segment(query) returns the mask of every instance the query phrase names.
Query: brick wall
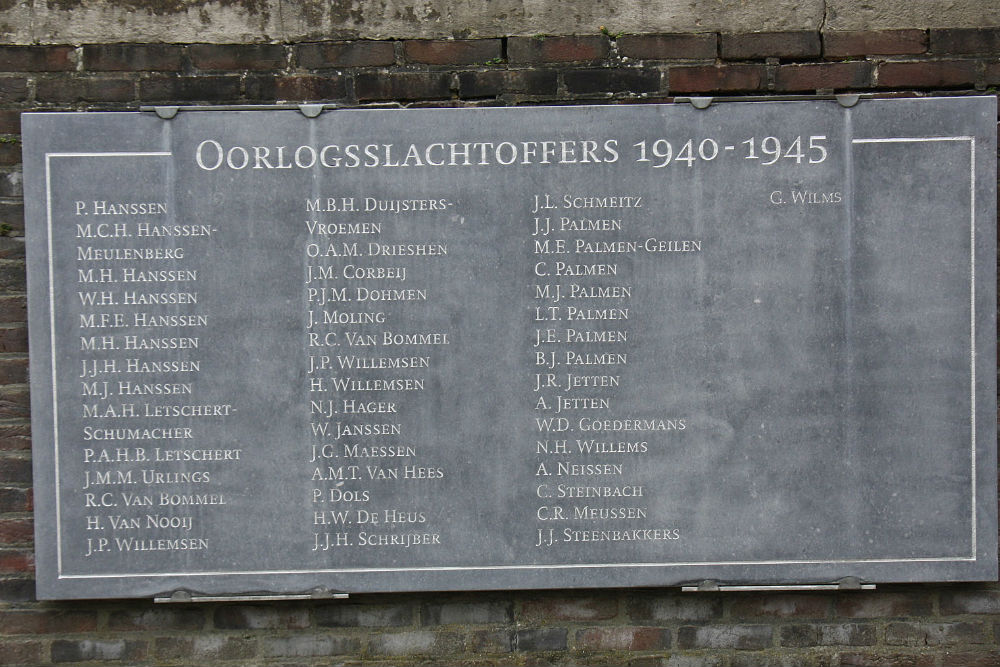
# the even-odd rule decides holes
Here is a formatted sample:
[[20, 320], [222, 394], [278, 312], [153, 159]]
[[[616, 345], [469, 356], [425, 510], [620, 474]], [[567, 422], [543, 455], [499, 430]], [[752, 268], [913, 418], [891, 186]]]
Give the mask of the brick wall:
[[1000, 84], [1000, 28], [850, 32], [717, 33], [520, 37], [465, 40], [332, 41], [289, 44], [100, 44], [0, 47], [0, 665], [70, 664], [143, 665], [512, 664], [610, 664], [737, 667], [743, 665], [1000, 665], [1000, 587], [993, 584], [881, 586], [877, 592], [822, 594], [682, 594], [672, 589], [369, 596], [333, 602], [155, 606], [147, 601], [40, 603], [33, 601], [32, 501], [24, 257], [18, 113], [27, 109], [134, 109], [143, 104], [327, 102], [355, 105], [450, 106], [665, 101], [676, 95], [778, 94], [851, 91], [911, 95], [994, 91]]

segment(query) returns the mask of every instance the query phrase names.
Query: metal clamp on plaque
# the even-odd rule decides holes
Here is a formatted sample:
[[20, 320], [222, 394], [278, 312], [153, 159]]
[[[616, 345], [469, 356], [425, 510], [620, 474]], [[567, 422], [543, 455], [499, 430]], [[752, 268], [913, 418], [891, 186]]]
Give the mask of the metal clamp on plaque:
[[330, 106], [149, 108], [142, 113], [29, 113], [23, 120], [38, 598], [165, 597], [220, 599], [285, 592], [314, 599], [312, 590], [374, 592], [688, 585], [692, 582], [821, 590], [899, 582], [997, 579], [996, 426], [996, 101], [994, 97], [864, 100], [832, 96], [785, 101], [623, 106], [322, 111]]
[[332, 592], [322, 587], [318, 587], [306, 593], [292, 594], [251, 593], [231, 595], [203, 595], [184, 590], [176, 590], [168, 596], [158, 596], [153, 598], [153, 602], [158, 604], [169, 603], [225, 602], [245, 602], [315, 600], [348, 599], [350, 594]]

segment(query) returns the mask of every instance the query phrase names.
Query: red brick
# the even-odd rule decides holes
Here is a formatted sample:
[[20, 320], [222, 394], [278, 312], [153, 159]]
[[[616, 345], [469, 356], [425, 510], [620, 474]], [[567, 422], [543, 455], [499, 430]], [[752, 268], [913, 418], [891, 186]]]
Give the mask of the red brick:
[[733, 601], [731, 612], [734, 618], [770, 617], [785, 618], [824, 618], [828, 616], [831, 606], [831, 599], [825, 595], [799, 595], [789, 594], [785, 595], [740, 596]]
[[[370, 634], [368, 641], [371, 653], [401, 656], [408, 656], [416, 654], [437, 655], [452, 653], [462, 649], [463, 642], [462, 635], [454, 632], [407, 631], [402, 632]], [[306, 641], [304, 652], [296, 649], [294, 640], [279, 640], [276, 647], [264, 647], [265, 655], [301, 655], [338, 653], [347, 650], [357, 650], [352, 647], [358, 640], [345, 638], [332, 638], [340, 643], [341, 651], [326, 649], [324, 653], [309, 653], [310, 641], [318, 639], [306, 636], [297, 639]]]
[[542, 621], [553, 620], [588, 621], [610, 619], [618, 615], [618, 603], [616, 599], [604, 596], [599, 597], [549, 597], [525, 600], [522, 609], [522, 614], [530, 619]]
[[608, 56], [610, 49], [609, 41], [604, 36], [554, 36], [550, 37], [512, 37], [508, 39], [508, 58], [511, 64], [562, 62], [579, 62], [601, 60]]
[[930, 29], [930, 53], [937, 55], [968, 54], [1000, 54], [1000, 28], [971, 28], [953, 29]]
[[347, 96], [346, 78], [338, 75], [317, 76], [313, 75], [297, 76], [283, 76], [253, 75], [246, 79], [246, 95], [248, 99], [269, 101], [284, 100], [299, 102], [316, 101], [320, 102], [344, 100]]
[[0, 172], [0, 197], [4, 197], [19, 198], [23, 196], [23, 183], [22, 174], [18, 171], [6, 171]]
[[822, 89], [833, 89], [837, 90], [867, 88], [871, 87], [872, 69], [871, 62], [857, 62], [808, 64], [798, 65], [783, 65], [778, 67], [775, 76], [775, 89], [779, 91], [810, 91]]
[[213, 635], [189, 637], [161, 637], [154, 640], [154, 651], [158, 660], [171, 661], [187, 659], [194, 659], [194, 664], [203, 665], [220, 661], [238, 661], [238, 664], [248, 664], [256, 652], [257, 640], [248, 638]]
[[765, 625], [727, 625], [725, 626], [706, 626], [702, 627], [684, 626], [678, 630], [677, 645], [678, 649], [698, 649], [709, 648], [724, 649], [759, 650], [772, 646], [773, 627]]
[[950, 623], [928, 623], [894, 622], [888, 625], [885, 632], [885, 643], [891, 645], [916, 646], [934, 646], [972, 644], [980, 644], [985, 642], [985, 626], [981, 623], [966, 622]]
[[995, 667], [1000, 664], [1000, 650], [993, 649], [982, 652], [961, 652], [957, 653], [947, 652], [942, 653], [941, 667]]
[[406, 59], [410, 62], [439, 65], [460, 64], [481, 64], [501, 57], [502, 53], [501, 41], [497, 39], [474, 39], [472, 40], [407, 40], [403, 42], [403, 52]]
[[468, 638], [468, 646], [469, 650], [475, 653], [509, 653], [513, 651], [515, 647], [515, 633], [511, 630], [503, 629], [505, 630], [476, 630], [469, 633]]
[[21, 144], [19, 140], [6, 140], [0, 142], [0, 165], [7, 166], [15, 165], [21, 163]]
[[409, 100], [443, 98], [450, 97], [450, 85], [451, 77], [448, 73], [430, 72], [396, 72], [392, 73], [366, 73], [358, 74], [355, 81], [355, 90], [358, 101], [399, 100]]
[[43, 78], [36, 83], [36, 99], [41, 102], [59, 102], [68, 103], [81, 101], [98, 102], [127, 102], [135, 99], [135, 82], [129, 78], [87, 77], [74, 77]]
[[20, 135], [21, 131], [21, 112], [18, 110], [0, 110], [0, 134], [11, 134]]
[[697, 33], [690, 34], [625, 35], [617, 39], [617, 43], [619, 54], [628, 58], [653, 60], [674, 59], [715, 59], [718, 49], [716, 33]]
[[0, 456], [0, 483], [5, 484], [9, 483], [24, 484], [30, 484], [32, 479], [32, 465], [30, 459], [22, 458], [16, 458], [12, 456]]
[[26, 297], [22, 296], [0, 296], [0, 323], [8, 324], [15, 323], [21, 323], [26, 321], [27, 314]]
[[302, 629], [309, 626], [309, 610], [304, 608], [255, 606], [245, 605], [241, 606], [226, 606], [215, 609], [214, 614], [214, 624], [217, 629]]
[[442, 601], [425, 604], [421, 610], [421, 625], [425, 626], [458, 624], [469, 625], [501, 624], [510, 622], [513, 617], [511, 604], [506, 601]]
[[892, 62], [882, 63], [877, 69], [877, 86], [882, 87], [898, 88], [903, 87], [925, 88], [930, 87], [960, 87], [973, 85], [976, 81], [977, 63], [973, 61], [927, 61], [925, 62]]
[[14, 230], [8, 229], [6, 235], [0, 232], [0, 259], [9, 259], [22, 260], [26, 257], [24, 236], [13, 235]]
[[83, 65], [85, 70], [94, 71], [181, 71], [183, 64], [183, 46], [170, 44], [89, 44], [83, 46]]
[[654, 69], [644, 68], [640, 69], [632, 68], [594, 68], [573, 70], [564, 72], [563, 77], [567, 91], [574, 94], [602, 94], [621, 92], [641, 93], [646, 92], [656, 92], [660, 89], [661, 81], [661, 73]]
[[299, 66], [304, 68], [315, 69], [338, 67], [375, 67], [392, 65], [395, 61], [395, 48], [393, 42], [385, 41], [358, 40], [341, 42], [323, 42], [300, 44], [295, 46], [296, 59]]
[[837, 624], [817, 623], [815, 624], [803, 624], [785, 625], [780, 628], [780, 641], [783, 646], [802, 647], [846, 645], [844, 646], [870, 646], [876, 643], [876, 627], [872, 624], [843, 623]]
[[347, 604], [340, 602], [320, 605], [314, 609], [313, 618], [316, 625], [320, 627], [346, 628], [359, 627], [369, 628], [386, 627], [401, 627], [413, 625], [416, 608], [412, 605], [403, 603], [389, 604]]
[[819, 33], [811, 31], [788, 31], [786, 32], [726, 33], [720, 35], [720, 54], [723, 59], [761, 59], [770, 57], [798, 58], [819, 56], [821, 52], [821, 43]]
[[881, 653], [841, 653], [839, 665], [843, 667], [932, 667], [938, 664], [937, 656], [927, 652], [921, 652], [914, 654], [879, 652]]
[[145, 102], [171, 102], [188, 103], [196, 101], [208, 101], [221, 102], [238, 100], [240, 93], [240, 78], [236, 76], [154, 76], [139, 81], [139, 99]]
[[628, 615], [631, 620], [646, 623], [660, 623], [680, 620], [685, 621], [704, 621], [719, 618], [723, 615], [723, 604], [722, 599], [716, 596], [695, 596], [683, 594], [668, 594], [655, 597], [637, 596], [630, 596], [628, 603]]
[[[25, 577], [7, 578], [0, 577], [0, 602], [30, 602], [35, 600], [35, 583], [34, 579]], [[2, 659], [3, 652], [0, 650], [0, 659]]]
[[30, 512], [33, 508], [32, 493], [30, 489], [6, 488], [0, 487], [0, 512]]
[[644, 651], [670, 648], [670, 633], [667, 629], [644, 627], [605, 627], [577, 631], [576, 637], [576, 648], [588, 650]]
[[187, 47], [192, 64], [197, 68], [204, 70], [259, 70], [284, 69], [286, 65], [285, 48], [279, 44], [195, 44]]
[[1000, 84], [1000, 62], [995, 62], [991, 63], [987, 63], [985, 71], [985, 85], [995, 85]]
[[27, 389], [14, 389], [8, 388], [0, 392], [0, 418], [4, 418], [19, 417], [26, 418], [30, 417], [30, 395]]
[[458, 73], [460, 97], [466, 98], [495, 97], [503, 94], [518, 93], [533, 95], [556, 95], [558, 86], [557, 73], [551, 70], [513, 70], [502, 69]]
[[44, 653], [44, 646], [42, 642], [34, 641], [24, 641], [20, 642], [4, 641], [2, 646], [3, 650], [0, 650], [0, 665], [38, 665], [47, 662], [43, 657]]
[[34, 556], [33, 551], [18, 550], [12, 549], [0, 549], [0, 574], [21, 574], [33, 572], [34, 566]]
[[927, 34], [924, 30], [907, 29], [903, 30], [859, 31], [827, 32], [822, 34], [824, 56], [834, 58], [873, 55], [901, 55], [926, 53], [927, 47]]
[[5, 103], [9, 103], [24, 102], [28, 100], [29, 92], [27, 79], [23, 77], [0, 77], [0, 102]]
[[994, 590], [975, 590], [971, 591], [950, 591], [942, 593], [940, 604], [941, 615], [974, 614], [1000, 614], [1000, 591]]
[[0, 613], [0, 634], [53, 634], [91, 632], [96, 630], [98, 615], [90, 611], [64, 611], [52, 609], [40, 611], [11, 611]]
[[566, 649], [568, 632], [565, 628], [525, 628], [516, 631], [514, 641], [515, 650], [524, 652], [539, 651], [562, 651]]
[[[0, 450], [14, 451], [30, 449], [31, 444], [30, 433], [30, 425], [26, 423], [22, 424], [11, 424], [0, 427]], [[28, 360], [18, 360], [12, 359], [11, 362], [21, 361], [26, 364]], [[25, 382], [27, 377], [25, 373]]]
[[16, 230], [23, 233], [24, 227], [24, 222], [23, 203], [19, 201], [15, 202], [0, 202], [0, 225], [7, 225], [8, 229], [5, 231]]
[[[28, 364], [27, 359], [0, 359], [0, 384], [18, 384], [27, 383], [28, 379]], [[0, 449], [22, 449], [27, 448], [25, 444], [30, 445], [30, 440], [22, 438], [17, 446], [11, 446], [7, 444], [6, 439], [0, 437]]]
[[76, 65], [74, 61], [74, 48], [70, 46], [0, 46], [0, 71], [19, 72], [30, 71], [34, 72], [51, 71], [71, 71], [75, 69]]
[[33, 540], [33, 521], [30, 519], [0, 519], [0, 544], [14, 544], [31, 543]]
[[[0, 288], [10, 292], [24, 293], [26, 290], [26, 281], [25, 266], [23, 261], [15, 260], [0, 260]], [[8, 181], [20, 191], [20, 179], [18, 179], [9, 178], [4, 180]], [[2, 349], [2, 342], [0, 342], [0, 351], [11, 351]]]
[[766, 71], [764, 65], [723, 65], [715, 66], [670, 67], [668, 85], [671, 93], [703, 93], [762, 90], [766, 85]]
[[145, 641], [110, 639], [86, 639], [84, 640], [57, 640], [53, 642], [51, 647], [52, 661], [57, 663], [62, 662], [112, 661], [124, 661], [133, 662], [142, 660], [145, 656], [147, 647]]
[[161, 608], [120, 611], [112, 612], [108, 621], [108, 629], [116, 631], [141, 631], [154, 630], [158, 631], [175, 630], [200, 630], [205, 626], [206, 618], [205, 610], [201, 609], [177, 607], [168, 609]]

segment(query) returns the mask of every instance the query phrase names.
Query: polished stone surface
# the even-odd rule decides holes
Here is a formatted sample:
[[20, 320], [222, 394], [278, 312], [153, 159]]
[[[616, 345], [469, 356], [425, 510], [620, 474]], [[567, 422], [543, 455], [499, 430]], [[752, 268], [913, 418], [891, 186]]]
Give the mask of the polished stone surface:
[[150, 113], [26, 114], [24, 124], [38, 592], [42, 598], [141, 597], [183, 589], [205, 593], [424, 590], [676, 585], [710, 579], [732, 584], [996, 579], [995, 98], [914, 100], [864, 100], [849, 110], [832, 101], [547, 108], [329, 111], [312, 120], [295, 111], [182, 112], [169, 121]]

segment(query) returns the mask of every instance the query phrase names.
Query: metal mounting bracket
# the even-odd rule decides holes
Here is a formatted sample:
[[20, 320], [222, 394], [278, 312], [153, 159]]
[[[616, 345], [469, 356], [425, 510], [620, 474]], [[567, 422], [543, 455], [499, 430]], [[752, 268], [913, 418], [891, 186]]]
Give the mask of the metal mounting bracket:
[[315, 118], [327, 110], [334, 110], [346, 108], [342, 105], [323, 103], [301, 104], [249, 105], [188, 105], [166, 106], [140, 106], [139, 112], [153, 112], [162, 119], [169, 120], [175, 117], [178, 112], [217, 111], [298, 111], [308, 118]]
[[334, 592], [322, 587], [318, 587], [306, 593], [290, 594], [272, 594], [268, 593], [224, 595], [202, 595], [182, 589], [176, 590], [168, 596], [158, 596], [153, 598], [153, 603], [186, 603], [209, 602], [248, 602], [271, 601], [306, 600], [347, 599], [350, 594], [341, 592]]
[[791, 592], [865, 590], [876, 590], [876, 584], [864, 584], [856, 577], [845, 577], [837, 582], [828, 584], [801, 584], [779, 585], [721, 585], [713, 580], [704, 580], [696, 586], [685, 586], [681, 588], [682, 592]]

